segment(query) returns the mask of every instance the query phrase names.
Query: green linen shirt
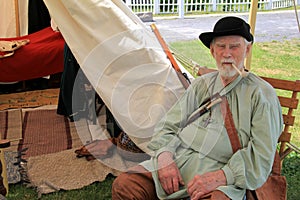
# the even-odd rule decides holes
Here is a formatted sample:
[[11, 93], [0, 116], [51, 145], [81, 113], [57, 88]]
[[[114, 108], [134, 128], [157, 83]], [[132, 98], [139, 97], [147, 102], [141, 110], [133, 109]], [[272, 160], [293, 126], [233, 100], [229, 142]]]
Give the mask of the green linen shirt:
[[[231, 144], [224, 123], [220, 108], [220, 104], [214, 106], [211, 110], [200, 117], [190, 124], [186, 126], [185, 125], [190, 114], [197, 109], [205, 99], [222, 90], [223, 86], [218, 71], [196, 78], [184, 94], [166, 114], [164, 118], [159, 122], [155, 129], [155, 134], [147, 147], [154, 152], [154, 156], [149, 160], [140, 164], [152, 172], [158, 197], [162, 199], [170, 199], [187, 197], [186, 185], [196, 174], [200, 174], [221, 169], [223, 170], [227, 180], [227, 185], [216, 188], [226, 193], [231, 199], [243, 199], [246, 189], [255, 189], [261, 186], [266, 180], [271, 171], [278, 139], [282, 131], [283, 123], [281, 107], [274, 89], [268, 83], [252, 73], [247, 76], [242, 78], [233, 89], [226, 94], [229, 105], [242, 148], [233, 154]], [[179, 191], [170, 195], [166, 194], [160, 184], [157, 173], [157, 156], [164, 151], [168, 151], [174, 153], [174, 159], [182, 175], [185, 185], [181, 187]]]

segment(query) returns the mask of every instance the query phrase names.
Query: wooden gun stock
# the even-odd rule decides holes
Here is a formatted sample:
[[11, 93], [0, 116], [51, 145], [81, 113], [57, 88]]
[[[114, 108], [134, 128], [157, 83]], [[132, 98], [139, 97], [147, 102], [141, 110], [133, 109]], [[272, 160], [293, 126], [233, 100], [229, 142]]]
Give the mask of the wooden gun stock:
[[176, 71], [181, 73], [181, 70], [175, 59], [173, 55], [169, 49], [167, 44], [165, 42], [158, 30], [155, 24], [151, 24], [150, 26], [152, 30], [157, 38], [163, 49], [171, 63], [173, 67]]

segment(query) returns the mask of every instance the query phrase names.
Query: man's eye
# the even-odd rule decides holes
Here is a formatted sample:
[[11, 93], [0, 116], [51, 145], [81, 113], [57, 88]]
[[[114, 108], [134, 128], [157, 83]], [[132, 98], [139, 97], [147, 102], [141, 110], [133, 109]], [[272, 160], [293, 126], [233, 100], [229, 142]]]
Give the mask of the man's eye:
[[230, 48], [238, 48], [240, 46], [238, 45], [231, 45]]

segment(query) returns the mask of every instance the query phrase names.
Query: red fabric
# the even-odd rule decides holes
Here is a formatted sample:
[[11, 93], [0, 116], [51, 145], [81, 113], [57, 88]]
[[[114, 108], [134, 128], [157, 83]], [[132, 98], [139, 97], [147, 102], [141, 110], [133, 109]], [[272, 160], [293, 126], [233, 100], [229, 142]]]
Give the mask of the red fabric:
[[51, 27], [48, 27], [39, 31], [25, 36], [13, 38], [0, 38], [0, 40], [10, 41], [15, 40], [24, 39], [28, 39], [31, 41], [24, 46], [16, 50], [13, 56], [8, 57], [4, 58], [0, 58], [0, 82], [9, 82], [27, 80], [31, 79], [38, 78], [61, 72], [63, 71], [64, 49], [64, 44], [65, 42], [60, 32], [54, 32]]

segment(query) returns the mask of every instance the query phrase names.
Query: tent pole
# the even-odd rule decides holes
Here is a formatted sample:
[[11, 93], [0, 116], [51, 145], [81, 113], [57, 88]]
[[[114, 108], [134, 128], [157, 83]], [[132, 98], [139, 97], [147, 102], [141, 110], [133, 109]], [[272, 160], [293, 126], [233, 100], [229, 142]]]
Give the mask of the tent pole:
[[296, 0], [293, 0], [295, 13], [296, 14], [296, 18], [298, 25], [298, 29], [300, 33], [300, 27], [298, 15], [297, 11]]
[[[255, 30], [256, 18], [258, 7], [258, 0], [254, 0], [250, 2], [252, 3], [251, 4], [249, 16], [249, 23], [251, 27], [251, 32], [254, 37]], [[251, 49], [247, 57], [245, 62], [245, 66], [247, 70], [250, 70], [251, 59], [252, 55], [252, 51]]]
[[14, 0], [15, 10], [16, 25], [16, 36], [19, 37], [20, 35], [20, 29], [19, 14], [19, 4], [18, 0]]

